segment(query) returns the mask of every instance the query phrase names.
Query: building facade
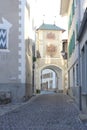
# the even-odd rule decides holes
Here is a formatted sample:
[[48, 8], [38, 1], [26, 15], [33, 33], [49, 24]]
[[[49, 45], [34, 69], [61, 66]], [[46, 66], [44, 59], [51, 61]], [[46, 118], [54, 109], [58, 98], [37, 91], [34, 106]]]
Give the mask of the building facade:
[[86, 96], [87, 90], [86, 88], [87, 84], [86, 80], [87, 70], [87, 65], [86, 58], [87, 60], [86, 40], [86, 21], [84, 24], [84, 22], [86, 18], [86, 13], [87, 1], [85, 0], [70, 0], [72, 1], [66, 0], [66, 5], [64, 0], [61, 0], [61, 6], [60, 13], [63, 17], [63, 15], [67, 15], [68, 17], [68, 50], [68, 72], [69, 84], [68, 82], [69, 87], [69, 91], [68, 91], [71, 96], [76, 100], [79, 105], [79, 108], [84, 110], [85, 108], [85, 111], [87, 107]]
[[18, 100], [22, 100], [23, 98], [27, 98], [31, 96], [32, 94], [32, 40], [30, 36], [30, 6], [27, 0], [14, 0], [12, 1], [8, 0], [6, 1], [2, 0], [0, 6], [0, 93], [8, 93], [8, 91], [11, 95], [11, 99], [15, 101]]
[[82, 5], [79, 6], [83, 9], [81, 9], [82, 14], [81, 12], [81, 18], [80, 16], [81, 19], [80, 20], [81, 22], [78, 35], [78, 39], [79, 49], [79, 53], [80, 67], [80, 76], [81, 82], [80, 80], [81, 88], [81, 100], [82, 110], [87, 111], [87, 36], [86, 38], [87, 34], [87, 26], [86, 28], [87, 24], [87, 7], [86, 9], [87, 5], [87, 3], [85, 0]]
[[55, 85], [56, 91], [63, 91], [65, 88], [65, 82], [64, 84], [65, 80], [64, 75], [65, 75], [65, 71], [63, 70], [65, 70], [64, 66], [65, 68], [64, 60], [61, 54], [62, 48], [62, 34], [64, 30], [60, 28], [54, 24], [47, 24], [43, 23], [36, 31], [36, 53], [37, 51], [36, 56], [37, 56], [36, 67], [36, 89], [40, 89], [41, 91], [41, 81], [42, 83], [41, 79], [43, 70], [48, 69], [50, 69], [54, 71], [56, 75], [55, 78], [56, 76], [56, 83]]

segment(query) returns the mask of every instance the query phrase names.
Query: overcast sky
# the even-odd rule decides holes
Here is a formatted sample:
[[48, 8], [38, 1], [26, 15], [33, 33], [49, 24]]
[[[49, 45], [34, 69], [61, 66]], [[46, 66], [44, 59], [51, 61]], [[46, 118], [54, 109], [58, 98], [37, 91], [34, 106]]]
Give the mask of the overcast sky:
[[53, 21], [58, 22], [58, 16], [60, 19], [59, 15], [60, 7], [60, 0], [36, 0], [37, 2], [36, 6], [35, 4], [35, 8], [36, 12], [35, 10], [36, 13], [35, 14], [36, 24], [38, 24], [42, 22], [43, 22], [43, 19], [45, 23], [53, 23], [55, 22]]
[[55, 24], [60, 27], [64, 29], [66, 29], [67, 25], [66, 27], [67, 23], [67, 20], [66, 19], [61, 17], [60, 14], [60, 1], [62, 0], [35, 0], [36, 2], [37, 3], [32, 3], [35, 2], [31, 0], [32, 4], [33, 4], [33, 8], [34, 12], [33, 13], [35, 22], [34, 23], [36, 27], [40, 26], [43, 22], [44, 19], [44, 23], [53, 24], [54, 24], [54, 20], [55, 22]]

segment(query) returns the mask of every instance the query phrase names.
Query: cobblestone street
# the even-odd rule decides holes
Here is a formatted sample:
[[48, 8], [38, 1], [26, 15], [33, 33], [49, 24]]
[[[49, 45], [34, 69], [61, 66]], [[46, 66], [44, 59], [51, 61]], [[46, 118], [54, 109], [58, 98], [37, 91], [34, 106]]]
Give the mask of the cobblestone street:
[[1, 116], [0, 117], [0, 130], [87, 130], [86, 126], [81, 122], [78, 115], [79, 115], [79, 111], [78, 111], [76, 106], [73, 101], [69, 98], [69, 96], [62, 94], [41, 94], [43, 95], [38, 95], [34, 97], [24, 105], [12, 111]]

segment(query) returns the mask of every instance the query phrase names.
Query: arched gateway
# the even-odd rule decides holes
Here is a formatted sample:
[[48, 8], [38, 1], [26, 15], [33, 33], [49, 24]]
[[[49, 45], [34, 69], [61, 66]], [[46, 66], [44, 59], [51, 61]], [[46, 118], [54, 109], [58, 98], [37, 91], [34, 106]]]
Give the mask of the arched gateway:
[[35, 83], [36, 89], [37, 89], [41, 90], [42, 78], [42, 71], [46, 69], [49, 69], [54, 71], [56, 75], [56, 91], [63, 91], [65, 88], [65, 66], [67, 62], [64, 60], [61, 54], [62, 48], [62, 37], [61, 37], [64, 30], [53, 24], [54, 25], [49, 24], [45, 24], [43, 23], [36, 31], [36, 50], [37, 54], [36, 55], [37, 59], [35, 65]]
[[54, 85], [55, 91], [59, 92], [57, 91], [62, 91], [63, 90], [63, 86], [62, 83], [63, 85], [62, 81], [63, 81], [62, 69], [61, 69], [58, 67], [54, 65], [47, 65], [45, 66], [44, 66], [40, 68], [39, 69], [39, 75], [38, 73], [39, 81], [40, 79], [38, 86], [39, 84], [39, 88], [41, 91], [42, 87], [41, 89], [42, 85], [42, 74], [43, 70], [48, 69], [49, 69], [55, 72], [55, 87]]

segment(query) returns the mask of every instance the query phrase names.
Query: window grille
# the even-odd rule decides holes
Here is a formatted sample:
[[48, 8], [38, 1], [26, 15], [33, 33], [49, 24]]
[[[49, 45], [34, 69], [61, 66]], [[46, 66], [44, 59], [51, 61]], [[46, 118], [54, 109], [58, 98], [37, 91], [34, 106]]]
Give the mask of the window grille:
[[0, 29], [0, 49], [7, 49], [7, 30], [5, 29]]

